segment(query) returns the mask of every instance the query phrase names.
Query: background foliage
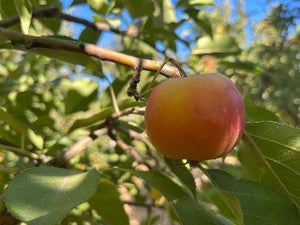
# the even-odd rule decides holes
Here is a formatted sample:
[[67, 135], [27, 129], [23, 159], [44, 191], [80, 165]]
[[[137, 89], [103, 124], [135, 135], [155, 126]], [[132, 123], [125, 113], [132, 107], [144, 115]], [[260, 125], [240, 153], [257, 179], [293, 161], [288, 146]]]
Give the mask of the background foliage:
[[[222, 3], [205, 0], [174, 1], [166, 0], [109, 0], [75, 0], [67, 7], [57, 0], [0, 0], [0, 28], [31, 35], [70, 41], [75, 40], [95, 44], [137, 57], [162, 61], [167, 57], [173, 57], [189, 75], [211, 72], [219, 72], [229, 76], [238, 87], [245, 100], [248, 121], [244, 137], [235, 150], [223, 158], [203, 162], [199, 168], [192, 168], [180, 161], [175, 161], [164, 158], [156, 152], [144, 133], [143, 114], [145, 102], [142, 98], [138, 101], [126, 94], [134, 72], [131, 68], [65, 50], [49, 49], [13, 41], [0, 35], [0, 207], [0, 224], [17, 224], [21, 221], [31, 225], [40, 224], [163, 224], [226, 224], [299, 224], [300, 194], [300, 115], [299, 30], [297, 0], [284, 3], [269, 2], [270, 9], [267, 16], [252, 27], [249, 38], [249, 16], [245, 11], [244, 1], [226, 1]], [[144, 93], [156, 73], [142, 70], [137, 92]], [[89, 12], [93, 14], [91, 22], [70, 19], [66, 15], [79, 11], [82, 17]], [[9, 26], [2, 22], [17, 15], [21, 19]], [[51, 13], [40, 16], [35, 11], [47, 8]], [[155, 81], [154, 85], [166, 78], [160, 75]]]

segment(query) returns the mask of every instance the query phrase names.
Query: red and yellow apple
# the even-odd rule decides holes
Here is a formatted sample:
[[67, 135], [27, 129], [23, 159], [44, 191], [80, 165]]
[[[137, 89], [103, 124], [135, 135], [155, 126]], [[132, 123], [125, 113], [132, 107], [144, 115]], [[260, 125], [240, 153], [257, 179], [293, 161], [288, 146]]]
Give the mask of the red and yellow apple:
[[147, 102], [145, 114], [145, 121], [146, 131], [149, 138], [154, 147], [166, 157], [174, 159], [186, 159], [192, 161], [200, 161], [217, 158], [231, 151], [240, 139], [243, 133], [245, 125], [245, 107], [239, 91], [230, 79], [223, 75], [214, 73], [215, 74], [209, 74], [176, 78], [171, 78], [162, 82], [153, 89]]

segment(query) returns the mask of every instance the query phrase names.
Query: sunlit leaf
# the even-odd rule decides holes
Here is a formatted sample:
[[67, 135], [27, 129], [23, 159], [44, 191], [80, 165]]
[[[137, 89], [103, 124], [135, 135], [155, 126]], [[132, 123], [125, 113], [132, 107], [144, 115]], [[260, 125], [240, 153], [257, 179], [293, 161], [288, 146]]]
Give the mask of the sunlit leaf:
[[214, 4], [214, 0], [182, 0], [178, 1], [177, 5], [178, 7], [183, 6], [187, 6], [202, 5], [212, 5]]
[[19, 15], [21, 24], [21, 26], [23, 33], [28, 34], [29, 29], [31, 21], [32, 15], [32, 5], [30, 0], [14, 0], [15, 6]]
[[4, 194], [4, 200], [8, 209], [12, 215], [29, 225], [54, 225], [64, 218], [71, 209], [88, 200], [96, 192], [100, 175], [95, 169], [85, 173], [52, 167], [37, 167], [27, 170], [14, 178], [9, 184]]
[[204, 36], [199, 39], [198, 39], [196, 48], [193, 50], [193, 54], [200, 55], [207, 55], [205, 54], [220, 56], [224, 56], [239, 53], [241, 50], [234, 39], [227, 34], [223, 33], [221, 34], [215, 34], [214, 33], [213, 38], [209, 36]]

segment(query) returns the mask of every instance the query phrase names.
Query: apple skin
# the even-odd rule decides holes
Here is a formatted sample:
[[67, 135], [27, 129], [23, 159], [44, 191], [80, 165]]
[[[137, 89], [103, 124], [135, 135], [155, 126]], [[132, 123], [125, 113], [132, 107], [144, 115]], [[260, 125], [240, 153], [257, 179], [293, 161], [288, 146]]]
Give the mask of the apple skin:
[[168, 79], [156, 86], [152, 91], [147, 102], [145, 113], [145, 122], [146, 132], [151, 142], [155, 148], [165, 156], [172, 159], [186, 159], [190, 161], [200, 161], [217, 158], [231, 151], [240, 139], [243, 133], [245, 125], [245, 107], [240, 93], [231, 80], [225, 76], [220, 74], [212, 73], [209, 74]]

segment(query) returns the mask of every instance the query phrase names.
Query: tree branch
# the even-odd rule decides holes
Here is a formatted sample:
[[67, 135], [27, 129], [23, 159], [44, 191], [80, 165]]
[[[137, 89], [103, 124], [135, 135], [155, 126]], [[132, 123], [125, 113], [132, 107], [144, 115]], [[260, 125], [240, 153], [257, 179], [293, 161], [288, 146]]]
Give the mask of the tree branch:
[[[143, 70], [154, 71], [154, 72], [158, 71], [163, 63], [161, 62], [147, 59], [143, 59], [115, 51], [103, 48], [93, 44], [90, 44], [77, 41], [64, 40], [47, 37], [40, 37], [28, 35], [25, 35], [19, 32], [12, 31], [0, 28], [0, 39], [9, 40], [13, 42], [24, 44], [27, 49], [33, 49], [36, 47], [41, 48], [45, 48], [57, 50], [63, 50], [72, 52], [76, 52], [95, 57], [99, 59], [104, 61], [108, 61], [120, 64], [131, 67], [133, 69], [137, 69], [140, 65]], [[160, 72], [162, 74], [168, 77], [179, 77], [180, 75], [178, 68], [171, 66], [165, 65]]]
[[[66, 21], [78, 23], [90, 28], [96, 31], [109, 31], [122, 36], [127, 36], [134, 39], [138, 39], [144, 42], [150, 46], [155, 49], [154, 45], [144, 40], [139, 39], [139, 30], [138, 28], [140, 24], [138, 22], [138, 25], [128, 29], [129, 30], [120, 30], [116, 28], [110, 26], [109, 24], [105, 23], [95, 22], [91, 22], [85, 19], [66, 14], [60, 11], [58, 7], [52, 6], [48, 7], [46, 7], [41, 9], [37, 9], [33, 10], [32, 14], [32, 18], [48, 18], [65, 20]], [[20, 23], [20, 19], [19, 16], [13, 16], [13, 17], [1, 20], [0, 23], [0, 27], [7, 28], [15, 25]]]

